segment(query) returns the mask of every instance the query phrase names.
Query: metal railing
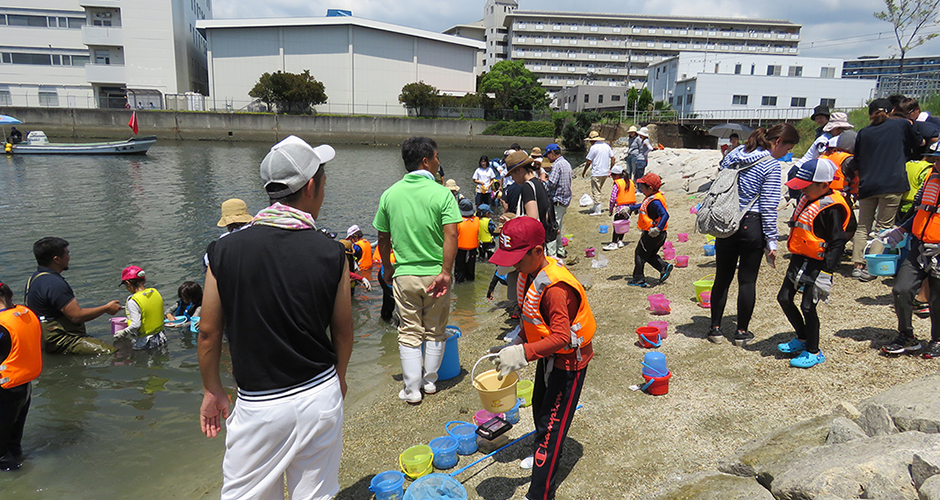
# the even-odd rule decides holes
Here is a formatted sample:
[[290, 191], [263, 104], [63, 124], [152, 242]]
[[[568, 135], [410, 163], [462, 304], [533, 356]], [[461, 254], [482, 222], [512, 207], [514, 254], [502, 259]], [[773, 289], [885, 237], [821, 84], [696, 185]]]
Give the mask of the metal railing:
[[876, 93], [878, 98], [884, 98], [891, 95], [900, 94], [920, 100], [924, 100], [928, 97], [932, 95], [940, 94], [940, 71], [927, 72], [899, 75], [880, 75], [877, 79]]
[[663, 122], [672, 122], [682, 124], [709, 124], [717, 122], [732, 122], [746, 124], [754, 124], [759, 126], [771, 122], [798, 121], [813, 114], [813, 108], [754, 108], [711, 110], [703, 110], [691, 112], [683, 112], [674, 110], [641, 112], [623, 111], [620, 119], [625, 122], [636, 123]]

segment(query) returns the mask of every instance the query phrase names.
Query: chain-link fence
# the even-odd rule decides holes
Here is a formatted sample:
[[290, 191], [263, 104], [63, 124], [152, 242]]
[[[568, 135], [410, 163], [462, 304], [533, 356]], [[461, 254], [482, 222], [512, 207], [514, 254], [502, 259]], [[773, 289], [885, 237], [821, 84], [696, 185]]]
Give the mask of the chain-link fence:
[[928, 72], [900, 75], [879, 75], [876, 90], [877, 97], [884, 98], [892, 95], [899, 94], [921, 100], [926, 100], [928, 96], [940, 94], [940, 72], [935, 71], [933, 72]]

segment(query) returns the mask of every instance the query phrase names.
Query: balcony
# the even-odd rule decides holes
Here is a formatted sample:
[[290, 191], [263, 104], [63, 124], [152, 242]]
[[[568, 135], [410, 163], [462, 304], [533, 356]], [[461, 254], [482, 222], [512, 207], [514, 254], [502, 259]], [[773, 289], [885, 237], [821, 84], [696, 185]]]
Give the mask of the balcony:
[[82, 43], [89, 46], [124, 46], [122, 27], [112, 27], [92, 26], [86, 25], [82, 27]]
[[90, 63], [85, 65], [86, 75], [86, 79], [88, 83], [111, 84], [126, 84], [125, 66], [113, 64], [96, 64]]

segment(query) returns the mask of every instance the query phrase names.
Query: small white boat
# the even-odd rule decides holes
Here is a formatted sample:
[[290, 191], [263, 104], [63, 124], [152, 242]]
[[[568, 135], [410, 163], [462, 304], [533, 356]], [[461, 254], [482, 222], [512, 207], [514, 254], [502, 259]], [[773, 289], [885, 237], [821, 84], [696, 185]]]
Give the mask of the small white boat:
[[156, 136], [132, 137], [127, 140], [121, 141], [90, 143], [50, 143], [44, 132], [40, 131], [32, 131], [28, 134], [26, 143], [7, 145], [7, 153], [16, 155], [25, 154], [58, 154], [81, 155], [108, 155], [145, 154], [156, 141]]

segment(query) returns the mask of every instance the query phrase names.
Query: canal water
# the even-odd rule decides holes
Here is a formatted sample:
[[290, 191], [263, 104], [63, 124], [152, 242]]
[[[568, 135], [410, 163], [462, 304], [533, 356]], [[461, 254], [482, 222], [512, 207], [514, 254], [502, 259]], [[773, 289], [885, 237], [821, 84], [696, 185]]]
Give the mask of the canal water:
[[[115, 299], [124, 302], [127, 293], [118, 286], [122, 267], [139, 264], [147, 272], [148, 284], [159, 290], [168, 306], [175, 302], [177, 286], [185, 280], [204, 282], [201, 260], [206, 245], [222, 233], [216, 226], [222, 201], [235, 196], [246, 201], [252, 214], [267, 205], [257, 169], [270, 144], [157, 143], [147, 155], [138, 157], [82, 157], [30, 156], [0, 158], [0, 280], [12, 286], [20, 303], [27, 277], [36, 269], [31, 244], [44, 236], [60, 236], [70, 242], [71, 268], [64, 273], [82, 306], [95, 306]], [[0, 473], [0, 499], [200, 498], [216, 496], [224, 447], [223, 437], [209, 440], [199, 433], [198, 410], [202, 397], [194, 335], [187, 330], [168, 330], [169, 344], [165, 351], [86, 357], [45, 355], [42, 376], [33, 383], [33, 397], [23, 441], [27, 462], [19, 472]], [[328, 164], [326, 198], [317, 224], [344, 236], [347, 227], [357, 223], [372, 242], [377, 238], [371, 223], [381, 192], [404, 175], [398, 147], [337, 146], [337, 157]], [[348, 379], [347, 412], [369, 392], [373, 380], [399, 372], [395, 329], [380, 320], [381, 292], [373, 274], [374, 291], [355, 290], [353, 301], [355, 341]], [[487, 264], [477, 265], [477, 280], [456, 286], [450, 322], [466, 329], [475, 324], [475, 314], [488, 309], [484, 296], [493, 268]], [[471, 176], [480, 155], [502, 155], [500, 150], [442, 149], [439, 156], [446, 172], [472, 198]], [[111, 333], [106, 316], [88, 323], [89, 334], [108, 341]], [[234, 389], [228, 355], [223, 358], [224, 383]], [[584, 158], [568, 157], [575, 166]]]

